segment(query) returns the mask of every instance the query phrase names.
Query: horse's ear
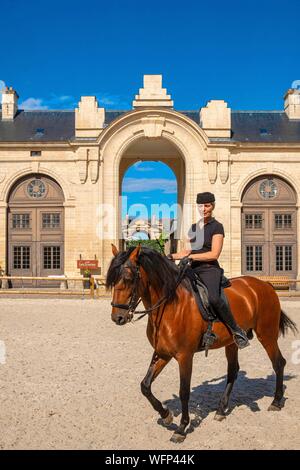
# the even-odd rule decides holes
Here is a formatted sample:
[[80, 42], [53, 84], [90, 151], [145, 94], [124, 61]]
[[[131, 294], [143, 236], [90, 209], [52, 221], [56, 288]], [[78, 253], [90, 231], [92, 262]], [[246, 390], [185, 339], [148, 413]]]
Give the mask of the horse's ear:
[[136, 262], [140, 253], [141, 249], [141, 244], [138, 244], [136, 248], [133, 251], [129, 257], [129, 260], [132, 262]]
[[114, 256], [117, 256], [119, 254], [119, 250], [117, 248], [114, 244], [111, 244], [112, 248], [112, 252]]

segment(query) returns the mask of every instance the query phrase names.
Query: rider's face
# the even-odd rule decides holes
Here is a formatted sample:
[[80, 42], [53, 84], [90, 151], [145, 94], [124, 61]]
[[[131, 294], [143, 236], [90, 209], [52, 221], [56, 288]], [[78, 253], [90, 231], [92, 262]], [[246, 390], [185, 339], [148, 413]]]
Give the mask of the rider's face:
[[207, 218], [211, 217], [214, 207], [212, 203], [207, 203], [203, 204], [197, 204], [199, 213], [202, 218]]

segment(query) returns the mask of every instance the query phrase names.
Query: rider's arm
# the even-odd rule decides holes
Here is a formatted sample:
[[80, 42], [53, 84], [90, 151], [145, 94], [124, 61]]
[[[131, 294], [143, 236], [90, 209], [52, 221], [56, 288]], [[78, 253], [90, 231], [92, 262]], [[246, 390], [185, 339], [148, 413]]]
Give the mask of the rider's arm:
[[191, 252], [191, 248], [188, 247], [190, 244], [189, 240], [186, 239], [184, 243], [185, 248], [180, 251], [181, 252], [173, 253], [172, 255], [172, 259], [175, 260], [180, 260], [185, 257], [189, 256]]
[[189, 256], [192, 250], [191, 251], [190, 245], [190, 241], [187, 237], [184, 241], [184, 248], [180, 252], [172, 253], [172, 260], [180, 260], [185, 257]]
[[211, 251], [205, 252], [206, 253], [191, 254], [190, 253], [189, 258], [200, 261], [213, 261], [218, 259], [221, 253], [223, 245], [224, 236], [221, 234], [214, 234], [212, 238], [212, 246]]

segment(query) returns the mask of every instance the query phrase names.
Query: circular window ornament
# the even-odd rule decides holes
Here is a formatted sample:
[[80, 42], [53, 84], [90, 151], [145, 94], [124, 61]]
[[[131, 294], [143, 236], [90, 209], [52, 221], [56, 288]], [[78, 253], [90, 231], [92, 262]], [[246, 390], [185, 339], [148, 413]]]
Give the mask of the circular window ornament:
[[271, 199], [277, 196], [278, 192], [278, 188], [276, 184], [273, 180], [269, 179], [268, 180], [264, 180], [260, 185], [259, 188], [259, 192], [261, 196], [265, 199]]
[[45, 195], [46, 189], [45, 185], [42, 181], [38, 179], [34, 179], [28, 184], [27, 188], [27, 192], [30, 197], [36, 199], [43, 197]]

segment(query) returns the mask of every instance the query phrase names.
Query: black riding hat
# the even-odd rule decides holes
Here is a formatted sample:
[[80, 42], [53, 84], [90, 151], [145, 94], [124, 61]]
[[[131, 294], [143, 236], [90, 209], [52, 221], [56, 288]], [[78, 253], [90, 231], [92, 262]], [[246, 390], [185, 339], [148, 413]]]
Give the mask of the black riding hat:
[[208, 192], [204, 192], [202, 193], [198, 193], [197, 196], [196, 203], [199, 204], [211, 203], [215, 202], [215, 197], [213, 193]]

